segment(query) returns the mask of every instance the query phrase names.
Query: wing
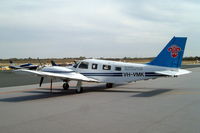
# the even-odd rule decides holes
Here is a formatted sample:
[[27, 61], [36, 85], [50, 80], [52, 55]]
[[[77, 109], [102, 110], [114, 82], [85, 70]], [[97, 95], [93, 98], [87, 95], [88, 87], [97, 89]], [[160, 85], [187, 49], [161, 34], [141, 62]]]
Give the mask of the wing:
[[49, 72], [37, 71], [24, 69], [20, 69], [15, 71], [16, 72], [21, 72], [34, 74], [42, 77], [49, 77], [58, 78], [64, 80], [64, 79], [71, 80], [83, 81], [90, 82], [98, 82], [97, 80], [90, 78], [87, 77], [79, 73], [73, 72], [63, 74], [61, 73], [55, 73]]
[[188, 74], [192, 72], [184, 69], [178, 69], [176, 70], [169, 70], [161, 71], [157, 71], [154, 73], [161, 74], [168, 76], [177, 76], [185, 74]]

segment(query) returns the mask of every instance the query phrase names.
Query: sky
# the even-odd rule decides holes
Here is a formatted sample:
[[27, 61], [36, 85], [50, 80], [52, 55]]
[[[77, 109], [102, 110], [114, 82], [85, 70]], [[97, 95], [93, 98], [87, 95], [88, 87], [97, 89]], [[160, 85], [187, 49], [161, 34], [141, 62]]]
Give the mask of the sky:
[[181, 36], [188, 37], [186, 48], [184, 56], [200, 56], [200, 1], [198, 0], [0, 0], [0, 58], [38, 58], [53, 58], [76, 57], [82, 56], [95, 58], [104, 57], [118, 58], [123, 57], [153, 57], [157, 55], [173, 36]]

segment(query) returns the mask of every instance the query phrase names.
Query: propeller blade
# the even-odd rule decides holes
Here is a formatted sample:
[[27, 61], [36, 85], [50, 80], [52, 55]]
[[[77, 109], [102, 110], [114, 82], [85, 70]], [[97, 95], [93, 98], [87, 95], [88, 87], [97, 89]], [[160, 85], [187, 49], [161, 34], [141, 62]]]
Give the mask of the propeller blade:
[[40, 88], [43, 82], [44, 78], [44, 77], [41, 77], [40, 82]]
[[42, 66], [42, 62], [41, 64], [39, 57], [36, 59], [38, 59], [40, 66]]
[[50, 84], [51, 94], [52, 92], [52, 78], [51, 80], [51, 86]]

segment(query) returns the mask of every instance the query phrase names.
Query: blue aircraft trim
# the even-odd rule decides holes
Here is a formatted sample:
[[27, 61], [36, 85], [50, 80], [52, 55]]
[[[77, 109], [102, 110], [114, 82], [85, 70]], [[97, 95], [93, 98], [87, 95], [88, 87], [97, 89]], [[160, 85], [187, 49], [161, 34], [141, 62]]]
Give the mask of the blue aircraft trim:
[[145, 72], [145, 76], [152, 77], [150, 76], [154, 77], [157, 76], [164, 77], [168, 75], [158, 74], [154, 72]]
[[[109, 76], [118, 77], [122, 77], [123, 75], [123, 73], [80, 73], [83, 74], [85, 76]], [[164, 77], [167, 75], [159, 74], [158, 74], [154, 72], [145, 72], [145, 76], [148, 77]]]
[[180, 68], [182, 63], [183, 53], [184, 55], [185, 46], [187, 38], [185, 37], [173, 37], [171, 40], [166, 46], [159, 54], [156, 58], [155, 58], [149, 63], [146, 64], [152, 65], [165, 67]]
[[122, 76], [122, 73], [80, 73], [83, 74], [85, 76]]
[[83, 74], [123, 74], [121, 73], [80, 73]]
[[[83, 74], [85, 76], [98, 76], [113, 77], [123, 77], [123, 73], [80, 73]], [[167, 75], [159, 74], [158, 74], [154, 72], [145, 72], [145, 77], [163, 77]], [[69, 71], [71, 72], [67, 71], [42, 71], [45, 72], [60, 73], [67, 73], [76, 72], [74, 71]]]

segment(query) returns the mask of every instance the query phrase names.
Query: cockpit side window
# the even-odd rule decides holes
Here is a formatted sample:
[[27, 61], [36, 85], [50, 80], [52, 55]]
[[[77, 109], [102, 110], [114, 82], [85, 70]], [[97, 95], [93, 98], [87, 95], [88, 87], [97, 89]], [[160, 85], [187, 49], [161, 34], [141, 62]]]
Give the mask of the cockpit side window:
[[103, 70], [111, 70], [111, 66], [109, 65], [103, 65]]
[[88, 67], [89, 63], [87, 62], [81, 62], [79, 66], [79, 68], [84, 69], [88, 69]]
[[92, 69], [97, 69], [98, 68], [98, 64], [92, 64]]

